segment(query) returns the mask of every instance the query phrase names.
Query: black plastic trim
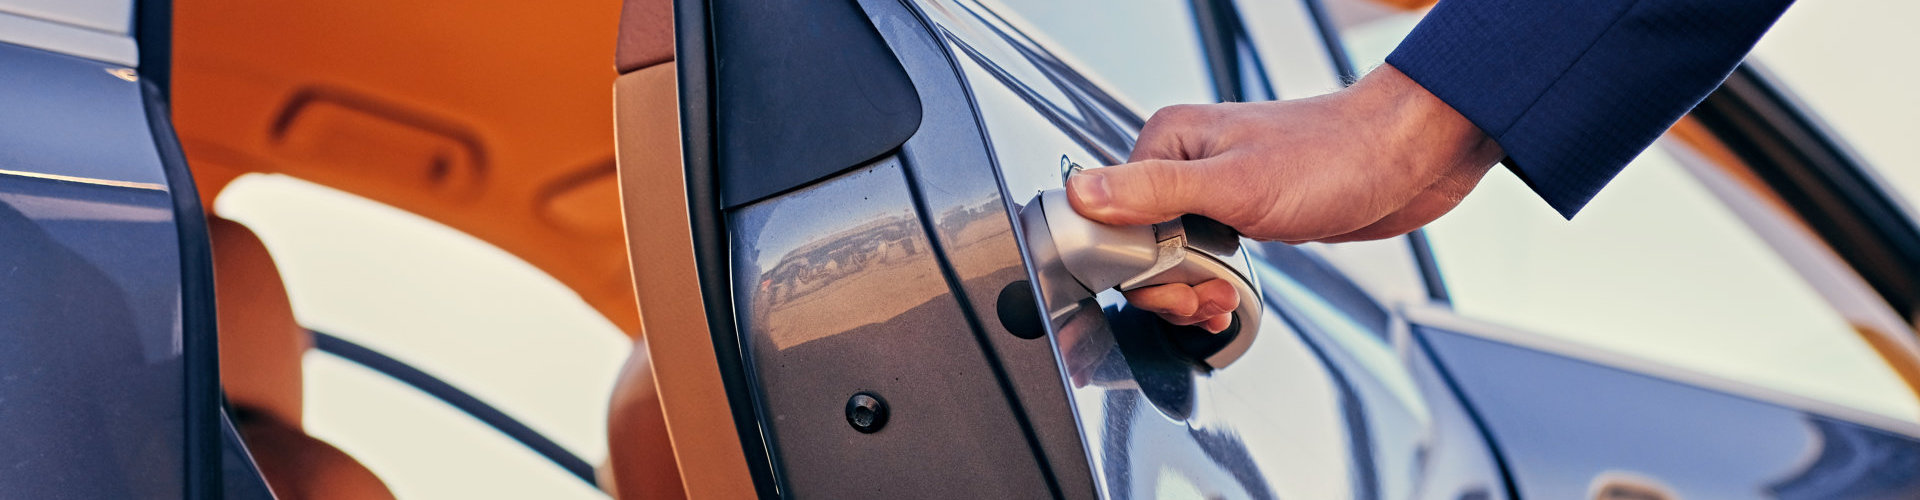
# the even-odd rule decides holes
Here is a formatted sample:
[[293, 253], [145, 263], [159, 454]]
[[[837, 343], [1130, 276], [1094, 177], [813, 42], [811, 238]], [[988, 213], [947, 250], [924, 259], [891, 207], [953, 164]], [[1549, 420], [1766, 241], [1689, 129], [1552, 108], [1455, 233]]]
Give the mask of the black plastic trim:
[[460, 389], [434, 376], [396, 359], [364, 346], [323, 332], [308, 330], [312, 335], [315, 349], [353, 362], [406, 384], [440, 400], [506, 435], [547, 459], [589, 485], [598, 487], [594, 466], [531, 428], [496, 408]]
[[184, 418], [185, 498], [217, 498], [222, 496], [222, 442], [220, 413], [223, 396], [220, 387], [211, 242], [201, 201], [177, 137], [172, 129], [167, 99], [159, 85], [143, 80], [141, 86], [148, 124], [168, 183], [179, 244], [180, 264]]
[[922, 107], [917, 91], [896, 56], [854, 0], [792, 0], [776, 2], [749, 0], [708, 0], [709, 50], [717, 61], [727, 61], [710, 67], [713, 123], [719, 194], [725, 208], [733, 208], [807, 185], [877, 159], [896, 150], [920, 128]]
[[771, 455], [755, 410], [733, 317], [727, 242], [716, 168], [714, 77], [710, 29], [711, 17], [707, 0], [675, 0], [674, 13], [682, 146], [691, 233], [703, 304], [725, 393], [713, 396], [726, 398], [755, 491], [763, 498], [776, 498], [781, 490], [772, 471]]
[[158, 87], [160, 96], [170, 96], [171, 82], [173, 0], [136, 0], [133, 33], [138, 51], [139, 72], [143, 81], [151, 82]]
[[182, 365], [184, 373], [184, 498], [218, 498], [224, 496], [223, 443], [221, 407], [223, 397], [219, 383], [217, 336], [212, 270], [211, 244], [201, 200], [171, 122], [169, 107], [173, 9], [172, 0], [136, 0], [132, 29], [139, 55], [138, 68], [148, 124], [164, 169], [173, 206], [181, 260]]
[[1800, 216], [1835, 252], [1861, 275], [1880, 296], [1906, 318], [1920, 313], [1920, 232], [1893, 196], [1883, 190], [1861, 161], [1812, 116], [1806, 113], [1760, 69], [1744, 63], [1691, 114], [1741, 159]]

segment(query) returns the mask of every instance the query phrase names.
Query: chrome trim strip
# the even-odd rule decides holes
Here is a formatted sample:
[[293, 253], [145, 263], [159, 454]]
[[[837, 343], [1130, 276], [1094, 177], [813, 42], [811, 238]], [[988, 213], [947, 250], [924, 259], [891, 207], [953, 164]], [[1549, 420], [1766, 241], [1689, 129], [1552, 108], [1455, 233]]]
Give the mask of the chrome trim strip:
[[119, 187], [166, 192], [167, 187], [159, 184], [119, 181], [71, 176], [0, 169], [0, 175], [4, 175], [33, 178], [85, 184], [115, 187]]

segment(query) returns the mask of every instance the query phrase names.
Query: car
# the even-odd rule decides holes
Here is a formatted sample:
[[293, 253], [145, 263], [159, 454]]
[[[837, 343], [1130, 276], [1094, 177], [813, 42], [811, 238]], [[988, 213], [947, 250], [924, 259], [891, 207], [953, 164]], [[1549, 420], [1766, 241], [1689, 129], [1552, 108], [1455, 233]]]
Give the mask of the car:
[[[1306, 98], [1341, 88], [1410, 28], [1421, 2], [1195, 0], [1190, 2], [925, 0], [518, 3], [0, 0], [0, 179], [0, 234], [7, 235], [0, 376], [0, 492], [34, 498], [576, 497], [1451, 498], [1903, 498], [1920, 496], [1920, 338], [1920, 233], [1898, 192], [1762, 67], [1745, 64], [1571, 222], [1559, 219], [1513, 178], [1497, 171], [1453, 213], [1420, 232], [1377, 242], [1293, 245], [1242, 239], [1198, 217], [1131, 229], [1096, 225], [1060, 209], [1058, 190], [1074, 172], [1124, 162], [1150, 113], [1180, 103]], [[1235, 281], [1245, 299], [1228, 333], [1207, 335], [1129, 307], [1119, 288], [1209, 278]]]

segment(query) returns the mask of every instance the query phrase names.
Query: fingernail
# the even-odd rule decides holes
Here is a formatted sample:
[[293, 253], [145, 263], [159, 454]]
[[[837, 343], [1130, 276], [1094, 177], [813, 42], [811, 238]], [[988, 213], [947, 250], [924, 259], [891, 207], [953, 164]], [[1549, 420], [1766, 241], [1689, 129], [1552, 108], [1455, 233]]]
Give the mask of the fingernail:
[[1109, 202], [1109, 195], [1106, 181], [1102, 175], [1084, 172], [1069, 177], [1068, 182], [1071, 192], [1084, 208], [1093, 209], [1105, 208]]
[[1203, 328], [1213, 334], [1219, 334], [1223, 332], [1226, 327], [1222, 327], [1217, 329], [1212, 326], [1210, 321], [1204, 324], [1203, 323]]

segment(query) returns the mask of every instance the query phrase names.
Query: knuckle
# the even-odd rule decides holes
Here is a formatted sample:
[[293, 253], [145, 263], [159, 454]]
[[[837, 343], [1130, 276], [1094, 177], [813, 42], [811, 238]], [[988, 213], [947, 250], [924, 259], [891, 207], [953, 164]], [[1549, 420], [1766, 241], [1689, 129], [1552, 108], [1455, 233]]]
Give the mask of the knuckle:
[[1147, 123], [1151, 124], [1157, 122], [1164, 124], [1178, 125], [1190, 125], [1199, 121], [1206, 108], [1202, 105], [1190, 104], [1175, 104], [1158, 109]]
[[1177, 121], [1177, 115], [1184, 113], [1187, 105], [1178, 104], [1163, 107], [1157, 110], [1153, 114], [1148, 120], [1148, 124], [1157, 123], [1163, 123]]

